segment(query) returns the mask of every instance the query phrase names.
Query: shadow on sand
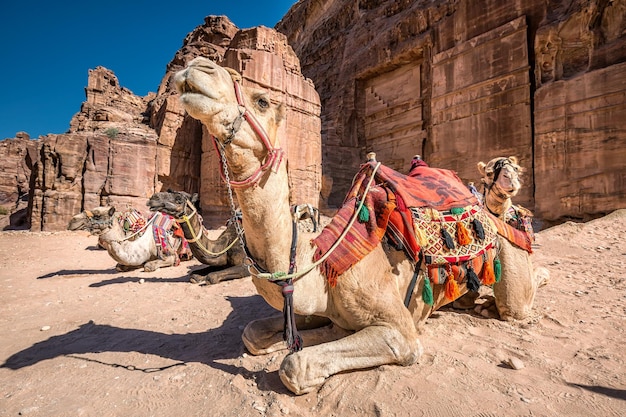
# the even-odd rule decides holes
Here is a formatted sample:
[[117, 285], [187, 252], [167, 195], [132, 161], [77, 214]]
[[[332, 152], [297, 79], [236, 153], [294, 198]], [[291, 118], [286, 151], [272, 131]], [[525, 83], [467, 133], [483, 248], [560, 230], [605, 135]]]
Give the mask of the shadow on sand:
[[[77, 329], [64, 334], [50, 337], [10, 356], [0, 367], [15, 370], [34, 365], [42, 361], [64, 356], [102, 364], [108, 366], [120, 367], [133, 371], [154, 372], [176, 366], [181, 366], [189, 362], [198, 362], [234, 375], [241, 374], [245, 377], [254, 378], [254, 373], [237, 366], [215, 362], [218, 360], [238, 358], [245, 350], [241, 337], [242, 329], [247, 323], [255, 318], [277, 314], [259, 295], [244, 297], [227, 297], [233, 308], [221, 327], [198, 333], [168, 334], [154, 331], [124, 328], [98, 324], [91, 321], [81, 325]], [[177, 362], [160, 368], [141, 368], [146, 363], [107, 363], [92, 356], [88, 358], [76, 356], [82, 354], [95, 354], [104, 352], [136, 352], [154, 355]], [[278, 385], [271, 389], [280, 389]], [[232, 346], [239, 346], [234, 351]]]

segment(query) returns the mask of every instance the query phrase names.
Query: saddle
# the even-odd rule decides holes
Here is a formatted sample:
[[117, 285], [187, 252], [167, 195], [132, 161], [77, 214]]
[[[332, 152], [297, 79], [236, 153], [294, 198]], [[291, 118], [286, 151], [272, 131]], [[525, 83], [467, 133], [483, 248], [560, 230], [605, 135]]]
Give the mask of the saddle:
[[[482, 285], [491, 285], [499, 280], [501, 271], [497, 251], [497, 234], [502, 236], [531, 253], [530, 239], [527, 234], [514, 228], [489, 214], [453, 171], [429, 167], [424, 164], [414, 168], [407, 176], [381, 164], [374, 174], [375, 185], [364, 196], [365, 184], [374, 171], [377, 162], [369, 162], [362, 165], [342, 206], [332, 220], [312, 243], [317, 249], [313, 257], [316, 262], [333, 246], [363, 200], [359, 221], [354, 223], [343, 240], [320, 266], [331, 287], [337, 285], [337, 278], [370, 252], [384, 239], [394, 247], [404, 250], [408, 257], [428, 272], [424, 290], [429, 290], [431, 284], [444, 284], [446, 297], [452, 301], [460, 295], [458, 284], [465, 282], [469, 290], [476, 290]], [[432, 303], [432, 288], [431, 295], [423, 294], [424, 301]]]

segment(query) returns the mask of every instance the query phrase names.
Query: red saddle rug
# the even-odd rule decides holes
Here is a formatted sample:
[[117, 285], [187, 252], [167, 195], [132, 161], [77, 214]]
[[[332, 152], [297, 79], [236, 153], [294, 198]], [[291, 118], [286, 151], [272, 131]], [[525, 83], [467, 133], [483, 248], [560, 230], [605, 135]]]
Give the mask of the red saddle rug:
[[[425, 166], [419, 166], [411, 170], [409, 177], [381, 164], [374, 175], [374, 184], [365, 198], [363, 208], [367, 213], [352, 225], [345, 237], [323, 262], [321, 268], [331, 286], [336, 285], [337, 277], [349, 269], [375, 248], [386, 234], [392, 241], [401, 245], [409, 257], [416, 261], [422, 247], [416, 235], [416, 227], [410, 207], [417, 208], [428, 208], [441, 212], [479, 206], [478, 200], [453, 171]], [[327, 253], [345, 230], [361, 200], [368, 182], [376, 165], [374, 161], [362, 165], [342, 206], [329, 224], [312, 243], [317, 249], [314, 255], [315, 262]], [[524, 238], [523, 233], [494, 218], [492, 228], [497, 227], [498, 233], [530, 252], [530, 239]]]

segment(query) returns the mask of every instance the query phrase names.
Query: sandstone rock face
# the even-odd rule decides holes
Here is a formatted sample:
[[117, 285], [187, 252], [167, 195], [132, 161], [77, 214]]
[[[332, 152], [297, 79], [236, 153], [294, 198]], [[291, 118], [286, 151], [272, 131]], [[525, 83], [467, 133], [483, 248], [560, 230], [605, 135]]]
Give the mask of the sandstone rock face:
[[159, 135], [158, 143], [157, 168], [160, 187], [199, 193], [205, 224], [210, 227], [221, 226], [231, 213], [228, 191], [220, 175], [220, 161], [211, 138], [199, 122], [186, 115], [170, 82], [170, 77], [197, 56], [207, 56], [224, 66], [235, 69], [243, 75], [243, 85], [268, 89], [272, 100], [284, 103], [286, 107], [286, 120], [279, 131], [280, 145], [286, 152], [293, 204], [308, 202], [316, 206], [320, 205], [321, 179], [321, 145], [320, 100], [312, 82], [301, 75], [298, 59], [282, 34], [264, 27], [240, 30], [225, 17], [208, 16], [205, 20], [205, 24], [197, 28], [186, 37], [184, 45], [167, 67], [167, 72], [159, 88], [159, 93], [151, 105], [151, 123]]
[[299, 56], [303, 73], [313, 80], [322, 100], [323, 182], [322, 194], [332, 207], [340, 204], [360, 163], [371, 150], [380, 161], [401, 171], [408, 169], [411, 156], [419, 153], [431, 165], [456, 170], [464, 181], [479, 181], [475, 163], [499, 156], [516, 155], [526, 170], [524, 187], [515, 202], [535, 210], [536, 215], [547, 222], [595, 217], [626, 205], [626, 180], [623, 161], [626, 156], [626, 87], [623, 66], [626, 59], [626, 1], [585, 1], [579, 0], [510, 2], [495, 0], [476, 3], [468, 0], [448, 1], [406, 1], [300, 0], [277, 25]]
[[[48, 135], [32, 142], [25, 137], [0, 143], [3, 170], [0, 179], [0, 203], [14, 212], [21, 210], [27, 228], [49, 231], [65, 229], [72, 216], [83, 210], [100, 205], [112, 205], [120, 209], [132, 206], [147, 215], [146, 201], [155, 192], [167, 188], [199, 193], [206, 225], [210, 227], [222, 226], [231, 213], [227, 190], [219, 174], [219, 161], [210, 139], [199, 122], [186, 115], [169, 81], [172, 75], [197, 56], [206, 56], [242, 72], [244, 84], [270, 89], [272, 100], [286, 104], [287, 121], [280, 131], [280, 143], [289, 158], [289, 178], [293, 187], [292, 198], [294, 204], [308, 202], [318, 206], [321, 187], [321, 161], [320, 108], [319, 98], [311, 82], [301, 75], [298, 59], [282, 34], [264, 27], [241, 31], [225, 17], [208, 16], [203, 24], [189, 34], [169, 65], [157, 92], [141, 98], [120, 85], [114, 73], [102, 66], [89, 71], [86, 100], [71, 121], [68, 134]], [[28, 209], [17, 204], [28, 194]], [[11, 219], [12, 226], [18, 227], [17, 220]]]
[[32, 165], [32, 156], [36, 150], [36, 142], [30, 140], [29, 135], [22, 133], [18, 134], [16, 138], [0, 141], [0, 205], [10, 216], [10, 226], [18, 228], [23, 227], [28, 225], [27, 207], [28, 207], [28, 198], [30, 187], [30, 176]]

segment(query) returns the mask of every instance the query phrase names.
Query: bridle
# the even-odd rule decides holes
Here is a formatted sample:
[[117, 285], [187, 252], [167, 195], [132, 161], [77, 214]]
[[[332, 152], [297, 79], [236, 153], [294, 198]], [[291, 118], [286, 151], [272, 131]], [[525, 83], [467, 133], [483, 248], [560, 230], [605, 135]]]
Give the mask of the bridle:
[[213, 135], [212, 137], [214, 146], [223, 162], [225, 160], [224, 151], [224, 147], [230, 144], [234, 138], [240, 127], [243, 119], [245, 119], [256, 134], [261, 140], [268, 152], [264, 161], [258, 169], [254, 173], [244, 180], [240, 181], [227, 180], [225, 171], [222, 164], [220, 168], [220, 173], [223, 180], [233, 188], [244, 188], [249, 187], [258, 183], [265, 172], [270, 167], [272, 171], [276, 172], [284, 157], [284, 150], [280, 148], [275, 148], [270, 142], [269, 137], [252, 112], [248, 111], [245, 104], [239, 83], [237, 81], [233, 81], [235, 93], [240, 113], [237, 117], [231, 124], [229, 135], [225, 139], [223, 143], [219, 142]]
[[513, 165], [513, 162], [508, 158], [502, 158], [495, 162], [493, 168], [493, 177], [492, 182], [488, 185], [483, 179], [484, 186], [483, 199], [485, 206], [491, 214], [498, 216], [498, 213], [493, 212], [487, 203], [487, 194], [493, 194], [497, 202], [500, 203], [504, 202], [509, 197], [500, 186], [497, 182], [501, 173], [502, 169], [507, 165]]
[[[194, 243], [205, 253], [211, 256], [217, 257], [225, 253], [233, 247], [235, 243], [239, 240], [239, 236], [235, 237], [235, 239], [223, 249], [218, 252], [212, 252], [203, 245], [200, 239], [204, 234], [204, 228], [202, 227], [199, 233], [195, 231], [190, 221], [194, 216], [200, 216], [196, 209], [190, 201], [186, 198], [182, 217], [175, 220], [178, 224], [182, 223], [186, 224], [192, 236], [192, 239], [186, 239], [188, 243]], [[191, 210], [191, 214], [185, 213], [188, 206]], [[239, 221], [235, 218], [228, 221]], [[198, 222], [202, 225], [201, 218]]]

